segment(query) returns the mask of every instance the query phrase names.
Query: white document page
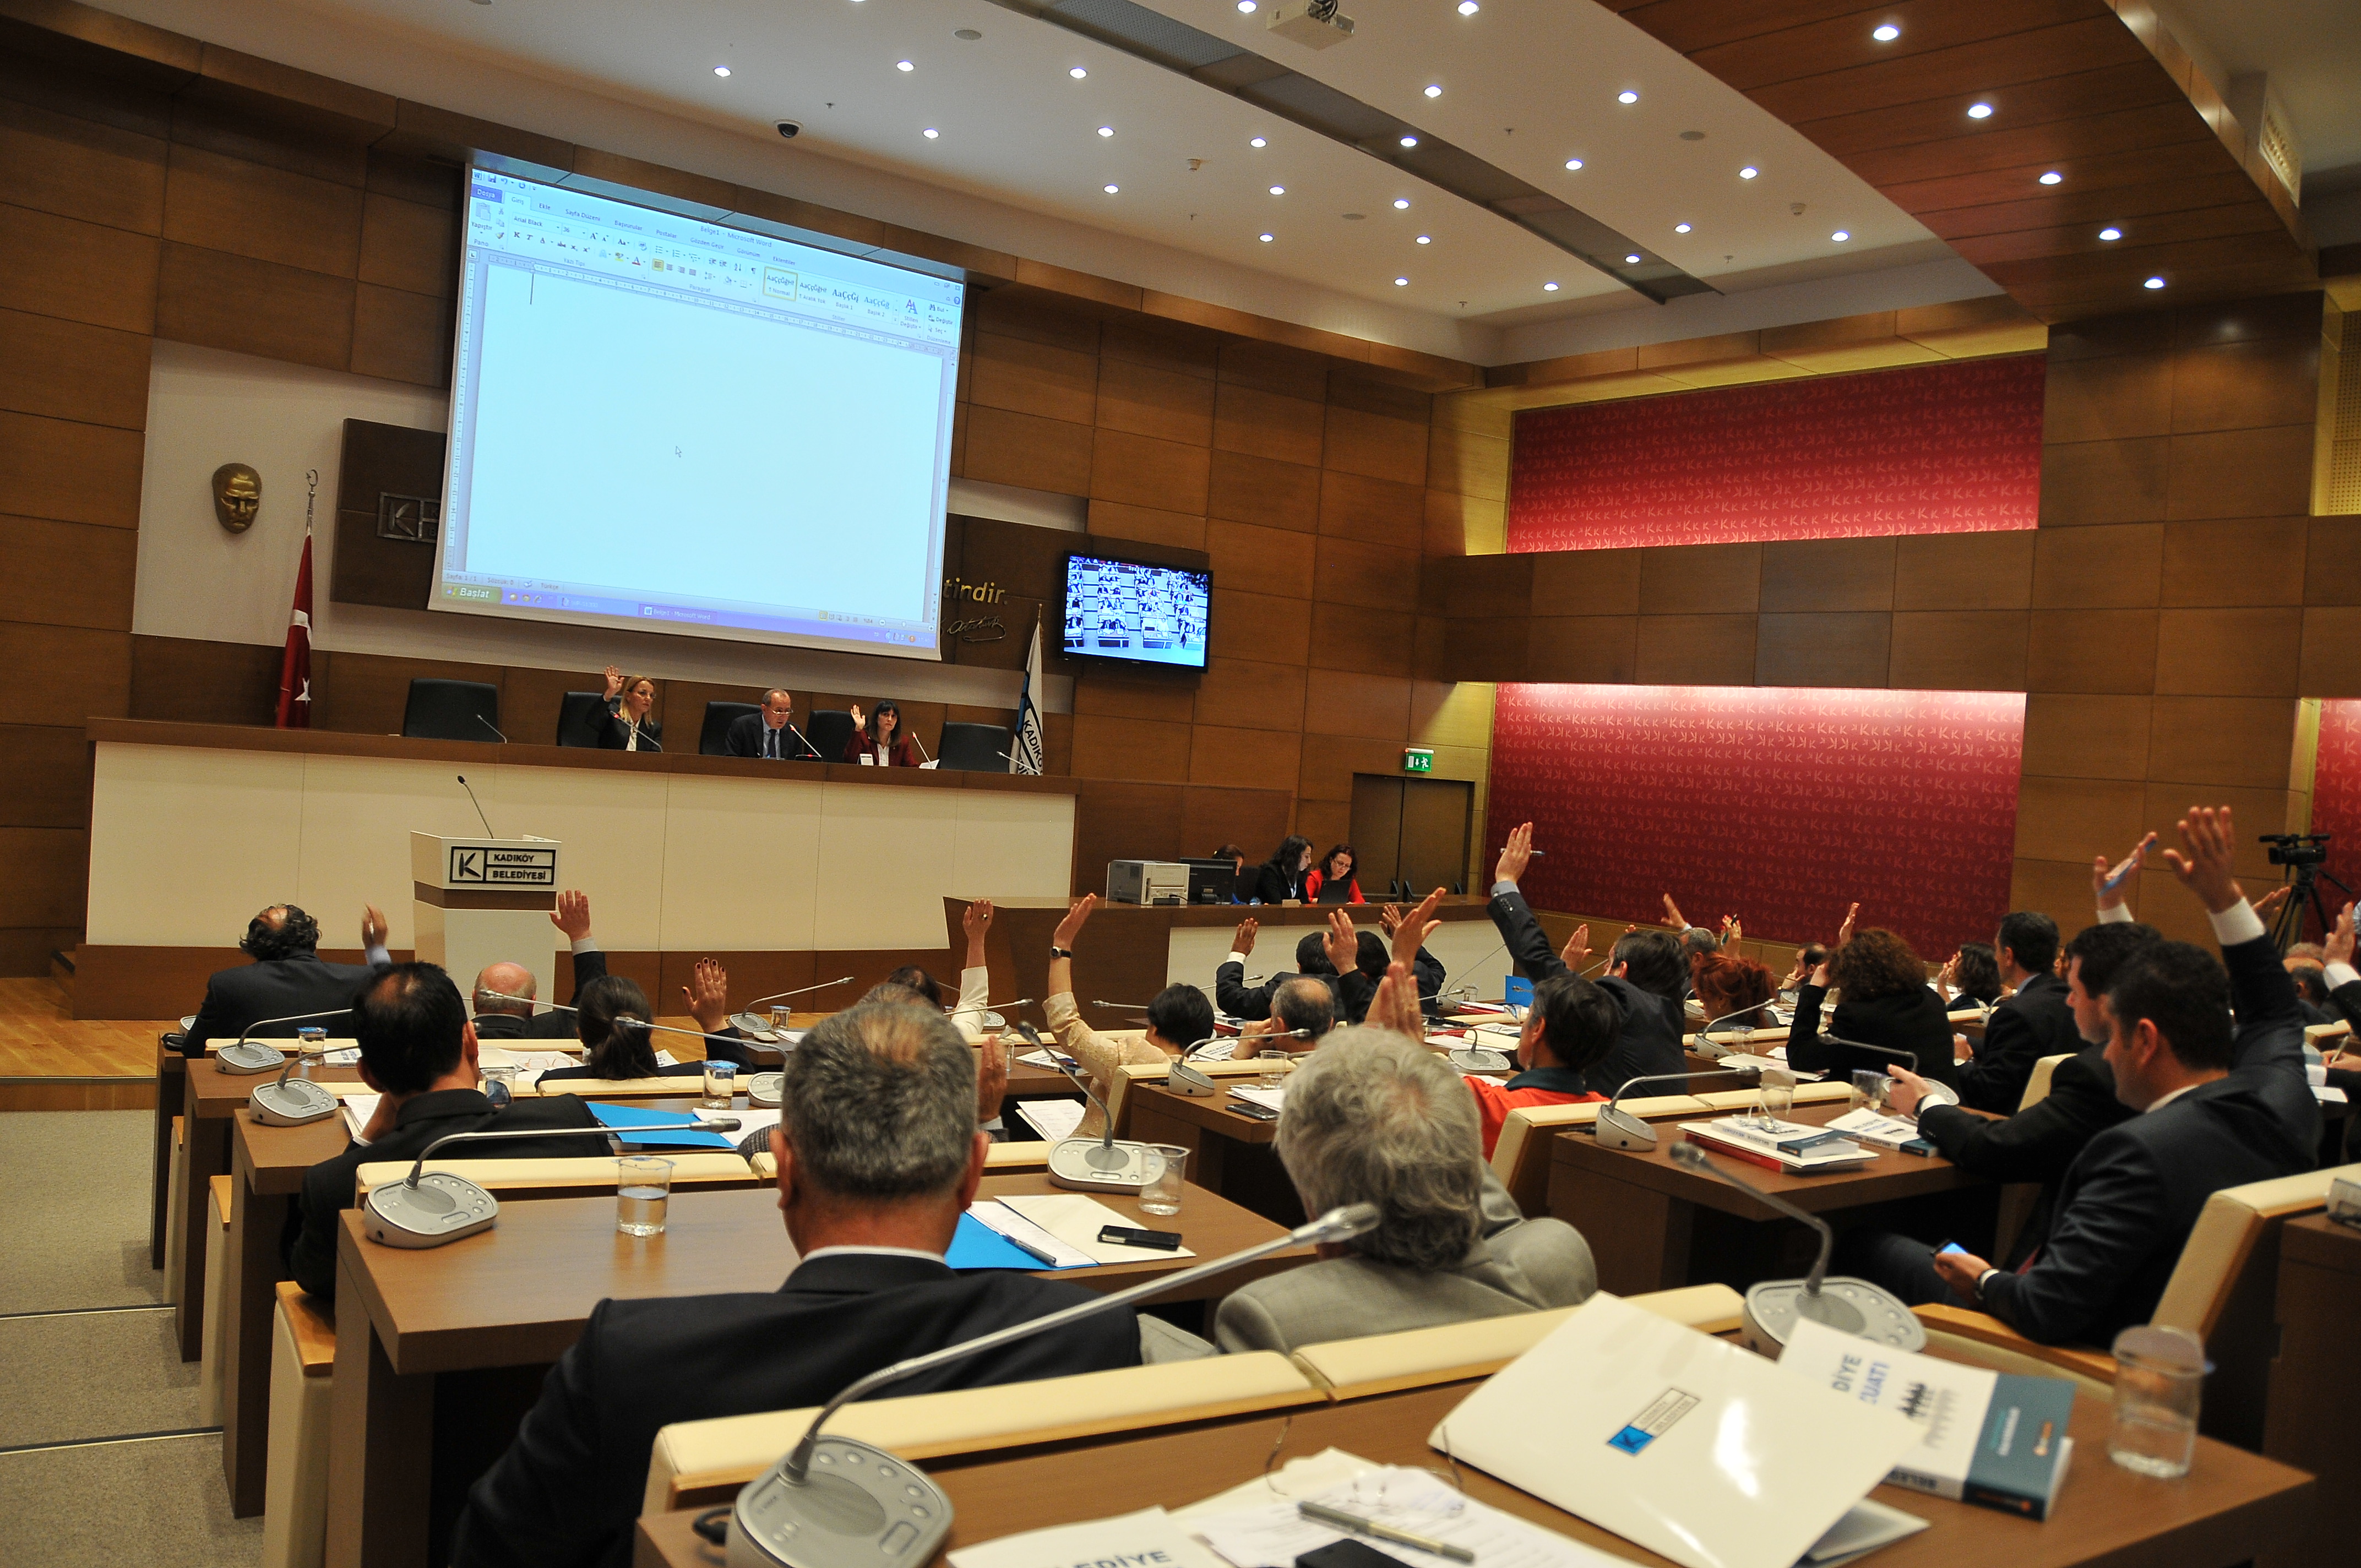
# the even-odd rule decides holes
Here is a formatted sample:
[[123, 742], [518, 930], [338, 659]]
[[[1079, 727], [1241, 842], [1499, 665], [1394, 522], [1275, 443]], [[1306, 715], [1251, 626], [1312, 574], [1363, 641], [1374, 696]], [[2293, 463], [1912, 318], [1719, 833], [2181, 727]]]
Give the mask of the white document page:
[[1196, 1256], [1186, 1247], [1170, 1250], [1097, 1241], [1099, 1231], [1109, 1224], [1131, 1228], [1154, 1228], [1133, 1220], [1082, 1194], [1011, 1195], [998, 1201], [1054, 1238], [1061, 1246], [1080, 1252], [1093, 1263], [1103, 1265]]
[[1268, 1089], [1257, 1086], [1233, 1087], [1230, 1091], [1237, 1098], [1273, 1111], [1283, 1110], [1285, 1089], [1283, 1084], [1278, 1088]]
[[[1314, 1495], [1313, 1500], [1427, 1538], [1467, 1548], [1476, 1554], [1474, 1568], [1620, 1568], [1620, 1560], [1467, 1497], [1428, 1471], [1385, 1466], [1368, 1471]], [[1290, 1568], [1300, 1555], [1347, 1538], [1346, 1533], [1300, 1513], [1294, 1501], [1281, 1501], [1212, 1518], [1193, 1514], [1190, 1521], [1199, 1536], [1235, 1568]], [[1411, 1568], [1444, 1568], [1449, 1558], [1375, 1537], [1348, 1537]]]
[[1128, 1515], [1029, 1531], [952, 1552], [947, 1560], [955, 1568], [1095, 1568], [1099, 1564], [1164, 1568], [1224, 1568], [1219, 1559], [1191, 1538], [1159, 1507]]
[[1050, 1099], [1022, 1101], [1017, 1106], [1016, 1114], [1049, 1142], [1055, 1143], [1072, 1137], [1088, 1107], [1086, 1102]]
[[343, 1102], [343, 1112], [352, 1136], [357, 1141], [376, 1112], [382, 1095], [368, 1091], [341, 1092], [338, 1097]]

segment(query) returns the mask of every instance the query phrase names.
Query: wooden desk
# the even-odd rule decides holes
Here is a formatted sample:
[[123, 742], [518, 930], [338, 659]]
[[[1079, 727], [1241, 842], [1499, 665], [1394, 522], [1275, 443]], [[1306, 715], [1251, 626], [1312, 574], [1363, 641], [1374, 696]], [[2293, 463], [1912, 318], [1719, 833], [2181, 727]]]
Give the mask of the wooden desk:
[[[1639, 1153], [1599, 1147], [1588, 1129], [1557, 1134], [1552, 1144], [1547, 1212], [1579, 1228], [1593, 1251], [1601, 1288], [1625, 1295], [1700, 1282], [1692, 1268], [1700, 1212], [1730, 1216], [1748, 1226], [1794, 1224], [1727, 1182], [1680, 1168], [1670, 1157], [1681, 1122], [1660, 1122], [1660, 1141], [1652, 1152]], [[1855, 1170], [1790, 1176], [1736, 1160], [1708, 1146], [1709, 1156], [1747, 1180], [1809, 1212], [1825, 1215], [1885, 1202], [1988, 1186], [1942, 1158], [1887, 1152]], [[1795, 1107], [1790, 1120], [1818, 1126], [1846, 1113], [1843, 1103]], [[1746, 1257], [1716, 1256], [1726, 1281], [1743, 1288]], [[1721, 1226], [1720, 1238], [1747, 1245], [1749, 1232]]]
[[1228, 1091], [1203, 1097], [1181, 1096], [1158, 1081], [1133, 1082], [1126, 1094], [1125, 1137], [1191, 1149], [1190, 1179], [1231, 1201], [1287, 1227], [1302, 1223], [1305, 1217], [1300, 1201], [1273, 1148], [1277, 1122], [1252, 1118], [1226, 1108], [1243, 1102]]
[[[2361, 1231], [2316, 1215], [2289, 1221], [2281, 1232], [2277, 1313], [2279, 1329], [2279, 1354], [2271, 1366], [2263, 1451], [2271, 1457], [2323, 1475], [2339, 1467], [2349, 1452], [2353, 1412], [2361, 1387]], [[2263, 1568], [2329, 1568], [2352, 1562], [2351, 1523], [2341, 1489], [2320, 1489], [2301, 1510], [2297, 1528], [2283, 1548], [2262, 1556]]]
[[[2168, 1483], [2138, 1477], [2104, 1458], [2109, 1408], [2088, 1397], [2078, 1399], [2070, 1427], [2079, 1449], [2050, 1520], [2037, 1522], [1889, 1486], [1874, 1489], [1876, 1499], [1928, 1520], [1933, 1528], [1881, 1550], [1872, 1561], [1882, 1568], [2228, 1568], [2284, 1532], [2291, 1508], [2309, 1495], [2312, 1478], [2270, 1460], [2201, 1437], [2195, 1466], [2187, 1479]], [[926, 1467], [952, 1500], [955, 1517], [947, 1552], [1031, 1530], [1194, 1500], [1333, 1445], [1379, 1464], [1442, 1465], [1426, 1435], [1476, 1385], [1463, 1382], [1279, 1414], [1245, 1417], [1125, 1439], [1052, 1445], [1013, 1457], [938, 1461]], [[1620, 1559], [1666, 1568], [1669, 1562], [1463, 1464], [1458, 1468], [1468, 1496]], [[694, 1509], [641, 1519], [635, 1541], [634, 1568], [719, 1568], [722, 1555], [693, 1535]]]
[[170, 1186], [172, 1154], [170, 1127], [172, 1120], [182, 1113], [186, 1058], [165, 1044], [160, 1034], [157, 1045], [157, 1072], [158, 1088], [151, 1147], [151, 1197], [150, 1267], [160, 1271], [166, 1265], [170, 1223]]
[[[476, 1476], [503, 1449], [538, 1389], [541, 1371], [574, 1343], [598, 1300], [776, 1289], [796, 1261], [771, 1192], [675, 1193], [664, 1236], [640, 1239], [616, 1234], [614, 1198], [556, 1199], [504, 1207], [496, 1229], [441, 1248], [409, 1252], [366, 1242], [357, 1213], [346, 1213], [339, 1243], [336, 1363], [329, 1471], [329, 1530], [325, 1561], [335, 1568], [424, 1568]], [[1142, 1216], [1133, 1200], [1093, 1194], [1136, 1224], [1180, 1230], [1196, 1256], [1058, 1272], [1057, 1277], [1093, 1289], [1116, 1290], [1274, 1237], [1279, 1228], [1191, 1185], [1176, 1217]], [[1312, 1258], [1311, 1248], [1295, 1248], [1192, 1288], [1190, 1297], [1208, 1299]], [[438, 1426], [447, 1434], [463, 1408], [468, 1446], [484, 1456], [473, 1468], [435, 1460]], [[979, 1197], [1055, 1192], [1039, 1173], [985, 1177]]]

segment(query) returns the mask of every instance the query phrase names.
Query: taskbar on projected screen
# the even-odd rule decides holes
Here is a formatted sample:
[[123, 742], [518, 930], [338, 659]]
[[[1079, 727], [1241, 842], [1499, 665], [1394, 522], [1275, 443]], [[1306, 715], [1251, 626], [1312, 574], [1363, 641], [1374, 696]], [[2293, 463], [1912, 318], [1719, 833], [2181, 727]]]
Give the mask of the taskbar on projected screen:
[[445, 582], [440, 596], [448, 608], [484, 610], [499, 608], [555, 616], [590, 615], [619, 620], [728, 630], [750, 631], [785, 638], [865, 641], [914, 651], [933, 652], [936, 642], [934, 627], [822, 611], [797, 612], [782, 615], [602, 597], [512, 589], [487, 585]]

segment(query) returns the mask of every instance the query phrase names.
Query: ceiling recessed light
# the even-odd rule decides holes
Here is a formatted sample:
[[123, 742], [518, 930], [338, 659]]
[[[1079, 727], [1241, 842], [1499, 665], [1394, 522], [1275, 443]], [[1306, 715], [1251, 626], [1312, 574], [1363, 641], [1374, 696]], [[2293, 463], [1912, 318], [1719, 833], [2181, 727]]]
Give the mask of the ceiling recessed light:
[[1112, 137], [1115, 134], [1114, 128], [1108, 125], [1097, 128], [1097, 135], [1102, 137]]
[[1256, 148], [1261, 148], [1267, 146], [1267, 138], [1258, 136], [1250, 138], [1249, 147]]
[[1642, 258], [1641, 255], [1635, 253], [1627, 255], [1624, 259], [1627, 264], [1633, 265], [1639, 265]]
[[1675, 225], [1675, 232], [1681, 234], [1686, 234], [1692, 232], [1692, 225], [1687, 223], [1681, 223]]
[[1461, 16], [1471, 16], [1477, 14], [1480, 8], [1476, 0], [1461, 0], [1456, 8]]
[[898, 71], [910, 72], [916, 69], [913, 61], [906, 60], [896, 61], [895, 68]]
[[963, 41], [979, 41], [983, 35], [978, 30], [971, 27], [962, 27], [955, 30], [952, 36]]
[[2166, 280], [2160, 277], [2151, 277], [2146, 280], [2143, 286], [2149, 291], [2160, 290], [2166, 287]]
[[2111, 242], [2118, 240], [2122, 237], [2122, 232], [2119, 227], [2111, 226], [2099, 230], [2098, 238], [2103, 241]]
[[1880, 26], [1873, 29], [1872, 36], [1876, 41], [1884, 42], [1893, 41], [1900, 36], [1900, 30], [1897, 26], [1888, 23]]
[[1259, 240], [1264, 243], [1271, 243], [1274, 239], [1274, 236], [1268, 233], [1265, 233], [1258, 236]]
[[1280, 185], [1273, 185], [1268, 188], [1268, 193], [1274, 196], [1282, 196], [1285, 192], [1285, 188]]
[[1111, 195], [1118, 193], [1119, 188], [1117, 184], [1110, 183], [1102, 187], [1104, 192]]
[[1618, 94], [1618, 102], [1624, 104], [1632, 104], [1638, 101], [1639, 95], [1635, 90], [1624, 90]]
[[1979, 120], [1990, 117], [1994, 113], [1993, 105], [1988, 103], [1980, 102], [1971, 105], [1966, 112], [1969, 117]]
[[1739, 173], [1739, 177], [1742, 180], [1752, 180], [1758, 177], [1760, 170], [1752, 166], [1742, 167]]
[[1431, 83], [1423, 89], [1423, 94], [1431, 99], [1439, 97], [1443, 90], [1439, 84]]
[[1585, 167], [1584, 159], [1577, 158], [1574, 158], [1566, 160], [1565, 166], [1567, 170], [1579, 170]]
[[1411, 204], [1407, 198], [1395, 198], [1392, 204], [1396, 210], [1405, 210]]
[[1403, 287], [1408, 286], [1409, 280], [1406, 277], [1399, 277], [1393, 280], [1397, 287]]
[[713, 73], [719, 78], [729, 78], [732, 73], [730, 68], [726, 65], [718, 65], [713, 68]]
[[2039, 178], [2038, 182], [2046, 186], [2059, 184], [2062, 180], [2062, 174], [2055, 170], [2050, 170], [2043, 173]]
[[1851, 237], [1848, 230], [1838, 230], [1831, 234], [1831, 240], [1838, 243], [1847, 242]]
[[1419, 144], [1419, 138], [1411, 135], [1405, 135], [1400, 137], [1400, 145], [1404, 148], [1414, 148]]
[[1088, 74], [1086, 68], [1080, 66], [1070, 68], [1069, 75], [1073, 79], [1078, 80], [1085, 79]]
[[922, 136], [928, 139], [939, 139], [939, 133], [938, 129], [933, 127], [923, 129]]
[[1554, 281], [1546, 281], [1543, 286], [1543, 291], [1558, 291], [1559, 284]]
[[1236, 9], [1243, 14], [1251, 14], [1257, 10], [1257, 0], [1237, 0]]
[[1431, 244], [1431, 236], [1424, 235], [1415, 236], [1415, 243], [1422, 246]]

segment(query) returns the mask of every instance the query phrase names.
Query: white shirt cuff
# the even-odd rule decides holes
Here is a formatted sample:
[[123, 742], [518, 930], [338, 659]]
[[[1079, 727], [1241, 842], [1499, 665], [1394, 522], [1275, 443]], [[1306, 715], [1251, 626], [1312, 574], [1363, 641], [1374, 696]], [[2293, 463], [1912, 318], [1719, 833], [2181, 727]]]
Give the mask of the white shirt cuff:
[[2232, 908], [2217, 913], [2208, 913], [2218, 943], [2224, 948], [2261, 938], [2267, 935], [2266, 927], [2248, 902], [2243, 898]]
[[2135, 923], [2135, 917], [2127, 905], [2120, 903], [2111, 906], [2099, 908], [2096, 912], [2097, 924]]
[[2324, 975], [2331, 991], [2361, 979], [2361, 971], [2356, 971], [2354, 966], [2339, 961], [2333, 961], [2324, 965]]
[[594, 938], [588, 936], [571, 942], [570, 952], [577, 956], [588, 952], [595, 952], [599, 950]]
[[373, 967], [381, 967], [391, 963], [390, 952], [383, 944], [367, 947], [364, 953], [365, 962]]
[[1243, 968], [1248, 956], [1245, 953], [1233, 948], [1228, 954], [1224, 961], [1228, 963], [1235, 963]]

